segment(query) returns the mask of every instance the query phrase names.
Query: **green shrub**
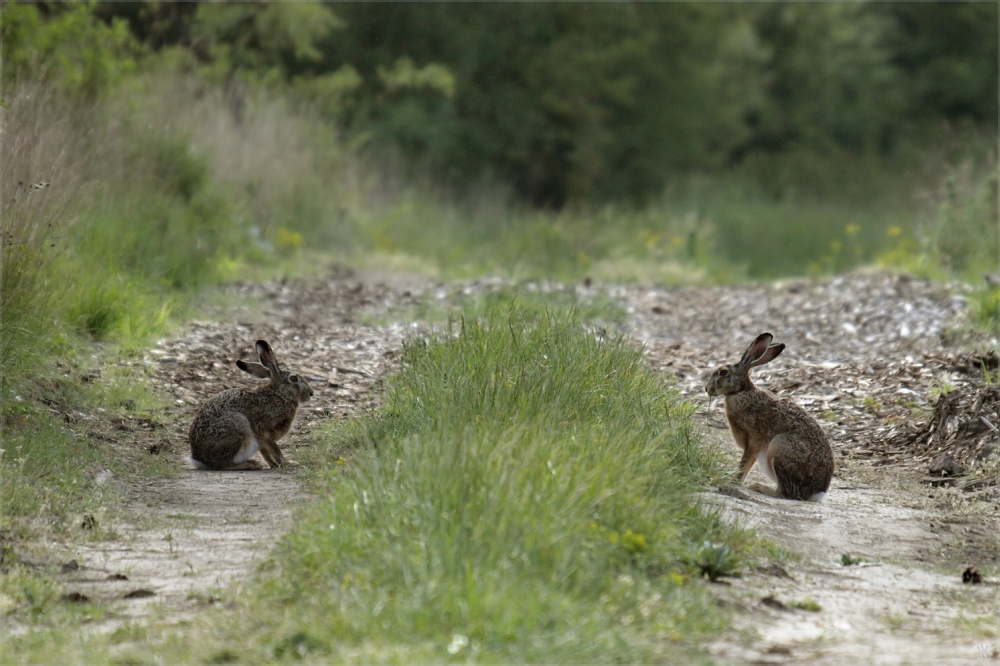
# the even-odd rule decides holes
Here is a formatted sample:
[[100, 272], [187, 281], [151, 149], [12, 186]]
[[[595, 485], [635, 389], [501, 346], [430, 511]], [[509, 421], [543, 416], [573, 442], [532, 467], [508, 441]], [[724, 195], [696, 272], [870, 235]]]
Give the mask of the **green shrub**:
[[48, 17], [43, 17], [37, 6], [28, 3], [4, 2], [1, 25], [3, 49], [3, 79], [8, 82], [33, 80], [50, 84], [65, 92], [82, 95], [92, 99], [103, 93], [136, 65], [134, 57], [140, 49], [124, 20], [115, 19], [109, 25], [95, 18], [92, 3], [68, 3], [61, 5], [50, 5], [47, 9]]
[[205, 159], [199, 159], [192, 154], [191, 138], [180, 135], [165, 135], [163, 136], [140, 136], [134, 153], [136, 161], [148, 161], [156, 189], [179, 196], [186, 202], [190, 203], [205, 187], [208, 180], [208, 165]]

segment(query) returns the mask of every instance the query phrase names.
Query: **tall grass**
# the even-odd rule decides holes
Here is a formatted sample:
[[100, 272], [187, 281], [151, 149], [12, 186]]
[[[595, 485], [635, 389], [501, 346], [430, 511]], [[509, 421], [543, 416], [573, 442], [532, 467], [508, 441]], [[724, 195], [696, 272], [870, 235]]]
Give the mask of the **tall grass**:
[[[343, 222], [349, 151], [340, 142], [336, 130], [305, 105], [294, 103], [288, 95], [261, 81], [235, 79], [223, 85], [188, 72], [190, 53], [166, 52], [157, 60], [151, 60], [145, 75], [135, 80], [128, 100], [144, 118], [153, 118], [158, 131], [177, 137], [186, 152], [204, 165], [206, 177], [227, 194], [235, 220], [253, 233], [252, 240], [279, 254], [298, 251], [307, 240], [310, 245], [338, 246], [351, 243], [355, 229], [345, 229]], [[257, 254], [250, 258], [261, 261], [266, 258]], [[288, 232], [301, 235], [295, 242]]]
[[[2, 179], [0, 183], [0, 223], [3, 241], [0, 271], [0, 420], [2, 430], [0, 526], [6, 533], [25, 538], [68, 525], [73, 515], [118, 496], [110, 487], [96, 488], [93, 478], [101, 468], [124, 469], [120, 450], [82, 435], [88, 428], [67, 427], [53, 410], [73, 423], [77, 412], [101, 409], [107, 415], [135, 411], [138, 404], [152, 400], [141, 385], [123, 404], [109, 397], [136, 378], [119, 376], [108, 366], [92, 373], [93, 365], [111, 365], [130, 349], [144, 348], [151, 336], [164, 330], [173, 304], [222, 274], [218, 266], [241, 249], [246, 232], [231, 216], [225, 193], [213, 188], [204, 162], [188, 152], [188, 143], [137, 122], [135, 116], [113, 114], [108, 104], [55, 93], [52, 88], [32, 83], [13, 83], [5, 88], [5, 106], [0, 112]], [[99, 351], [91, 342], [113, 343]], [[149, 465], [129, 460], [138, 469]]]
[[[937, 233], [922, 220], [935, 219], [942, 208], [920, 193], [940, 189], [941, 173], [954, 172], [953, 161], [964, 159], [961, 151], [941, 162], [929, 174], [923, 170], [931, 150], [915, 148], [910, 154], [894, 158], [840, 153], [822, 156], [795, 155], [757, 159], [717, 173], [680, 175], [659, 198], [638, 209], [614, 205], [570, 207], [559, 212], [524, 209], [487, 185], [456, 194], [417, 178], [415, 186], [401, 176], [352, 178], [344, 200], [363, 203], [345, 208], [360, 247], [376, 257], [410, 257], [409, 265], [425, 266], [444, 275], [465, 276], [494, 272], [525, 278], [548, 277], [572, 282], [587, 277], [604, 281], [677, 283], [729, 281], [836, 273], [879, 262], [893, 254], [906, 261], [937, 261]], [[989, 218], [981, 218], [974, 224], [965, 226], [955, 238], [979, 235]], [[971, 144], [983, 139], [978, 133], [962, 140]], [[983, 191], [982, 202], [996, 201]]]
[[945, 167], [937, 185], [926, 194], [932, 213], [924, 222], [923, 235], [927, 244], [927, 252], [931, 260], [961, 275], [980, 272], [996, 272], [1000, 267], [1000, 218], [998, 214], [998, 180], [996, 156], [981, 161], [965, 160], [958, 165]]
[[192, 149], [190, 138], [154, 115], [142, 115], [127, 103], [87, 102], [54, 93], [52, 88], [26, 82], [9, 86], [2, 117], [3, 133], [2, 231], [3, 235], [0, 359], [7, 380], [35, 366], [17, 360], [42, 357], [54, 335], [79, 333], [96, 340], [127, 339], [138, 331], [151, 332], [163, 323], [163, 315], [184, 292], [222, 278], [235, 258], [250, 257], [261, 251], [250, 242], [249, 225], [240, 219], [233, 194], [215, 183], [207, 160]]
[[[592, 661], [605, 663], [663, 658], [720, 626], [721, 617], [690, 578], [698, 576], [691, 559], [705, 540], [745, 545], [745, 538], [693, 501], [692, 490], [722, 474], [718, 459], [694, 435], [688, 407], [645, 366], [640, 354], [619, 340], [598, 339], [573, 315], [531, 312], [511, 308], [480, 320], [464, 320], [448, 336], [407, 345], [399, 374], [390, 381], [385, 405], [376, 415], [333, 436], [320, 499], [279, 547], [260, 603], [273, 611], [265, 643], [276, 650], [292, 639], [315, 651], [346, 655], [364, 645], [376, 661], [395, 650], [433, 660], [455, 658], [505, 662]], [[350, 465], [341, 468], [332, 461], [349, 450], [356, 451]]]
[[9, 97], [0, 112], [0, 130], [3, 134], [0, 183], [0, 235], [3, 239], [0, 260], [0, 380], [5, 382], [45, 349], [45, 320], [57, 304], [58, 292], [53, 273], [64, 250], [74, 217], [80, 210], [92, 154], [85, 122], [78, 122], [89, 115], [90, 109], [71, 111], [61, 99], [44, 87], [32, 86]]

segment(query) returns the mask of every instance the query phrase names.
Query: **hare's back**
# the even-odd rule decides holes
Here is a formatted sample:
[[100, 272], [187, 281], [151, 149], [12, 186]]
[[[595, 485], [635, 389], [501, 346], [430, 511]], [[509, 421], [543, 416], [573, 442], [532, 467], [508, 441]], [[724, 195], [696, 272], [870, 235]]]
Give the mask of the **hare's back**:
[[192, 435], [200, 431], [211, 430], [214, 424], [225, 420], [226, 416], [233, 412], [246, 412], [247, 392], [241, 389], [231, 389], [217, 394], [204, 403], [198, 410], [188, 433]]
[[827, 443], [827, 439], [824, 431], [817, 421], [803, 408], [797, 404], [787, 399], [781, 399], [776, 401], [775, 405], [778, 413], [781, 426], [780, 431], [786, 433], [796, 435], [802, 438], [819, 442]]

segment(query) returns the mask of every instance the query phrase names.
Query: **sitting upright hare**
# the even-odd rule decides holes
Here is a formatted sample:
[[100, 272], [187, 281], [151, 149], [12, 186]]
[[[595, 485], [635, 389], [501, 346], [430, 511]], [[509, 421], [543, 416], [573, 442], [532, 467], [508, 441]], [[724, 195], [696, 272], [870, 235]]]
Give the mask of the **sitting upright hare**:
[[259, 450], [270, 467], [274, 468], [286, 463], [276, 442], [290, 430], [299, 403], [309, 400], [314, 393], [305, 380], [294, 374], [281, 370], [271, 349], [266, 341], [258, 340], [255, 347], [261, 363], [247, 363], [242, 360], [235, 362], [240, 369], [256, 377], [271, 379], [268, 384], [253, 390], [240, 388], [224, 391], [209, 399], [199, 410], [189, 431], [192, 464], [201, 469], [230, 470], [261, 469], [259, 463], [252, 459]]
[[726, 415], [733, 437], [743, 453], [739, 466], [740, 482], [744, 481], [755, 462], [759, 462], [762, 470], [777, 486], [774, 495], [790, 499], [822, 501], [829, 487], [834, 469], [834, 460], [831, 446], [819, 424], [799, 406], [787, 400], [779, 399], [769, 392], [757, 388], [748, 377], [750, 368], [770, 362], [783, 351], [785, 344], [771, 344], [771, 333], [762, 333], [749, 346], [738, 363], [716, 369], [704, 387], [710, 396], [724, 395]]

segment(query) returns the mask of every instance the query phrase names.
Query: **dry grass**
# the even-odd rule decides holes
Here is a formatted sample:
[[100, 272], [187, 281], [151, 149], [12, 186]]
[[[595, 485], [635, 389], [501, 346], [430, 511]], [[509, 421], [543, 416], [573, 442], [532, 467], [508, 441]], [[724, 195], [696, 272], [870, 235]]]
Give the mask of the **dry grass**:
[[225, 190], [235, 206], [238, 222], [250, 226], [254, 236], [280, 250], [299, 249], [287, 232], [299, 233], [310, 242], [341, 243], [348, 239], [336, 222], [344, 217], [350, 182], [347, 157], [335, 130], [305, 109], [294, 108], [289, 98], [264, 87], [233, 82], [225, 87], [211, 85], [201, 78], [180, 73], [163, 63], [160, 69], [143, 78], [139, 92], [130, 100], [157, 132], [185, 137], [192, 155], [205, 161], [212, 180]]
[[71, 228], [87, 194], [96, 152], [94, 134], [86, 120], [92, 109], [70, 109], [49, 89], [36, 85], [24, 85], [14, 88], [0, 114], [0, 156], [0, 226], [3, 242], [0, 276], [0, 365], [6, 378], [18, 361], [38, 350], [35, 341], [41, 321], [59, 294], [52, 284], [53, 264], [64, 251]]

